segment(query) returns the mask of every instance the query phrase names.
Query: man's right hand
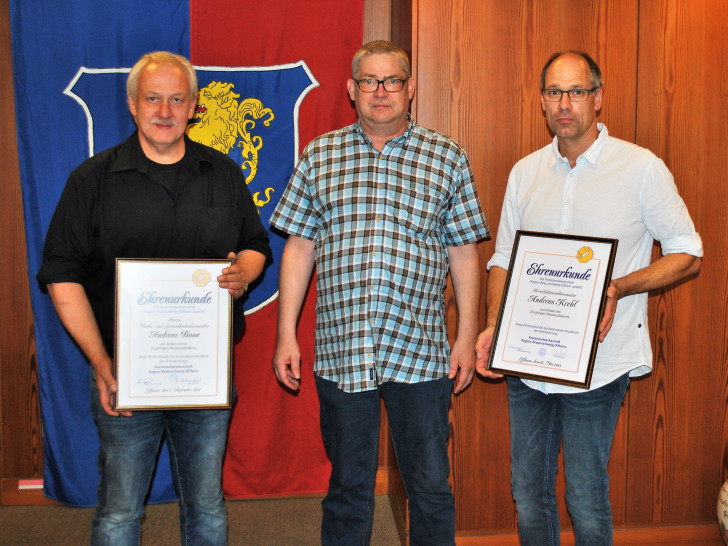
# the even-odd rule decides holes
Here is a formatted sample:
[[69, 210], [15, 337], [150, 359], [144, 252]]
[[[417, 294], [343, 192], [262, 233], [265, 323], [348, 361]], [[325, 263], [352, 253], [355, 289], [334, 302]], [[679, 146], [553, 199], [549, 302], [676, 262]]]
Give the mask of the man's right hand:
[[111, 394], [117, 390], [118, 386], [112, 371], [114, 367], [102, 340], [100, 331], [84, 288], [81, 284], [73, 282], [63, 282], [47, 284], [48, 291], [61, 321], [73, 339], [77, 343], [95, 371], [101, 404], [105, 412], [112, 417], [122, 415], [131, 418], [132, 412], [117, 412], [112, 409]]
[[112, 400], [113, 393], [117, 392], [118, 388], [118, 384], [113, 375], [112, 370], [112, 361], [106, 354], [97, 361], [91, 363], [96, 373], [96, 380], [100, 398], [101, 406], [108, 415], [113, 416], [118, 416], [131, 417], [133, 412], [125, 411], [119, 412], [113, 410]]
[[494, 326], [490, 326], [480, 333], [477, 339], [475, 347], [476, 357], [476, 370], [479, 375], [488, 378], [499, 378], [503, 377], [502, 374], [495, 373], [487, 369], [488, 362], [490, 355], [495, 328]]

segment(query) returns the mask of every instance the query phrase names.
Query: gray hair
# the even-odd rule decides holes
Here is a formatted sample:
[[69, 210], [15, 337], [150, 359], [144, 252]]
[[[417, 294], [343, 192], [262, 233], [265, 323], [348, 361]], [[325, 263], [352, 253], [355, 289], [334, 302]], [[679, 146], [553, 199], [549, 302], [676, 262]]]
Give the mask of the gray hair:
[[190, 91], [190, 97], [195, 101], [198, 91], [198, 83], [196, 73], [193, 66], [188, 59], [183, 56], [166, 51], [157, 51], [148, 53], [142, 56], [132, 68], [127, 79], [127, 93], [128, 97], [133, 98], [137, 96], [139, 77], [144, 68], [151, 63], [162, 65], [175, 65], [180, 67], [186, 73]]
[[377, 40], [368, 43], [359, 48], [354, 55], [352, 62], [352, 79], [355, 79], [360, 65], [361, 59], [367, 56], [377, 54], [386, 54], [394, 56], [399, 60], [401, 67], [405, 73], [407, 79], [411, 77], [411, 72], [409, 60], [407, 53], [399, 47], [388, 41], [381, 40]]

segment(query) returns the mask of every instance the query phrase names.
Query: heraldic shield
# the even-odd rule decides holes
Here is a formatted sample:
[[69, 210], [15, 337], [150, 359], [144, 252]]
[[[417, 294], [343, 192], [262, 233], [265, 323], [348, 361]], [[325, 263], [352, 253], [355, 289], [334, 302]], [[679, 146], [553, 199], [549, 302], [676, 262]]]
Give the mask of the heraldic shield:
[[[303, 60], [298, 63], [265, 67], [195, 67], [200, 88], [195, 115], [186, 132], [191, 139], [217, 149], [232, 158], [241, 168], [264, 226], [269, 226], [269, 219], [289, 179], [298, 156], [298, 117], [300, 104], [307, 93], [319, 85]], [[135, 129], [134, 123], [128, 111], [125, 87], [129, 68], [109, 69], [93, 69], [81, 67], [64, 92], [80, 104], [86, 114], [89, 156], [122, 142]], [[250, 314], [276, 298], [278, 287], [278, 268], [272, 267], [267, 269], [259, 285], [251, 291], [245, 304], [246, 314]], [[270, 243], [275, 263], [279, 263], [285, 241], [280, 235], [270, 232]]]

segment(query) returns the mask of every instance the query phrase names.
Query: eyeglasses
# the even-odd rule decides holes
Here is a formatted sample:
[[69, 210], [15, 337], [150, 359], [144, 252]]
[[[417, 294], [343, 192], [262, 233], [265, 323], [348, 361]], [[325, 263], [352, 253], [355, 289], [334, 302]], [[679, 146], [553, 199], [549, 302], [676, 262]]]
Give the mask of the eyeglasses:
[[385, 91], [392, 93], [401, 91], [403, 89], [406, 79], [389, 78], [384, 80], [378, 80], [369, 78], [367, 79], [355, 80], [360, 90], [365, 93], [373, 93], [377, 91], [380, 84], [384, 87]]
[[584, 102], [588, 99], [589, 95], [598, 89], [600, 87], [595, 87], [591, 89], [582, 89], [578, 88], [567, 90], [563, 90], [552, 88], [542, 90], [542, 95], [545, 101], [550, 102], [557, 102], [561, 101], [563, 93], [567, 94], [571, 102]]

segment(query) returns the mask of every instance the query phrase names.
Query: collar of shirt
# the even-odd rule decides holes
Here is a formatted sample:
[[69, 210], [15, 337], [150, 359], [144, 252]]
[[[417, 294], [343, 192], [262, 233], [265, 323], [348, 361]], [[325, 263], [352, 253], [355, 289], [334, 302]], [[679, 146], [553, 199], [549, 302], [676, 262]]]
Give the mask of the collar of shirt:
[[[597, 138], [587, 150], [577, 158], [577, 165], [586, 161], [596, 166], [600, 157], [607, 144], [608, 136], [608, 131], [606, 127], [603, 123], [597, 123], [599, 134]], [[569, 161], [560, 153], [558, 143], [558, 137], [554, 136], [552, 143], [552, 149], [553, 153], [550, 168], [560, 162], [570, 170]]]
[[[138, 131], [135, 131], [123, 144], [119, 150], [116, 158], [111, 167], [111, 172], [119, 172], [127, 170], [136, 170], [142, 173], [148, 173], [148, 165], [144, 159], [145, 157], [139, 141]], [[183, 168], [191, 172], [197, 172], [202, 162], [207, 160], [201, 156], [191, 140], [185, 135], [185, 153], [182, 164]]]
[[[400, 144], [402, 147], [406, 147], [413, 133], [416, 124], [409, 112], [407, 115], [408, 125], [404, 133], [399, 136], [389, 140], [386, 145], [393, 147]], [[354, 125], [354, 131], [366, 142], [371, 145], [371, 138], [362, 130], [360, 119]]]

